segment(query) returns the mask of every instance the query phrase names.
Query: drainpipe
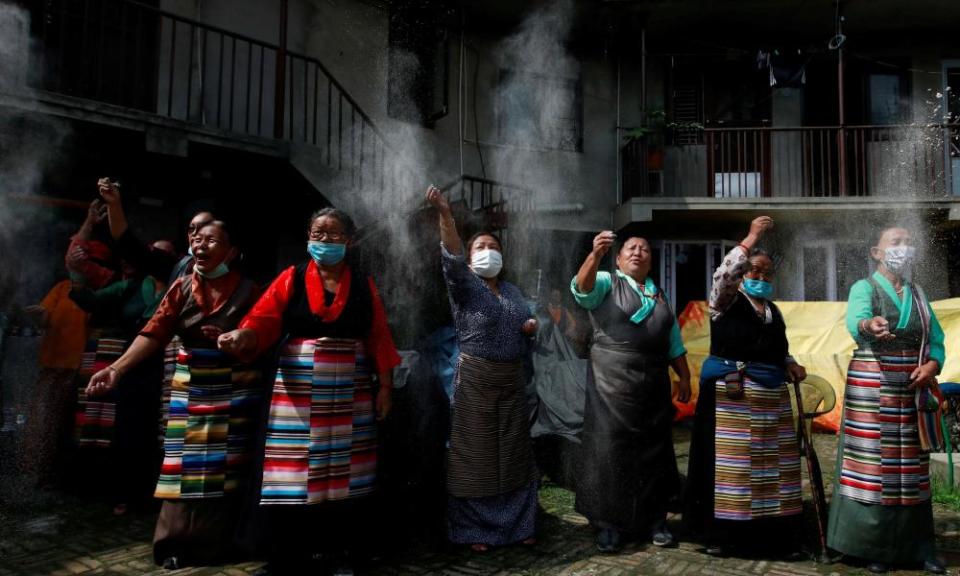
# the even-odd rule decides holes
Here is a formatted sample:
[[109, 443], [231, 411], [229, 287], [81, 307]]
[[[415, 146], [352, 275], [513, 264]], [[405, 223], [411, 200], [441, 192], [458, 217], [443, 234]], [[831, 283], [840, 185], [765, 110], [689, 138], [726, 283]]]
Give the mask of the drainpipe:
[[280, 0], [278, 47], [276, 58], [275, 94], [274, 111], [274, 139], [284, 139], [284, 116], [285, 98], [287, 42], [288, 16], [288, 0]]
[[616, 68], [616, 120], [614, 134], [615, 132], [615, 145], [614, 149], [616, 166], [616, 203], [619, 207], [623, 202], [622, 179], [622, 170], [621, 133], [622, 129], [621, 122], [621, 56], [618, 49]]
[[847, 171], [845, 137], [845, 117], [844, 94], [844, 61], [843, 50], [844, 38], [842, 32], [842, 26], [843, 18], [841, 10], [841, 1], [837, 0], [837, 37], [838, 45], [837, 49], [838, 59], [838, 119], [839, 123], [838, 136], [839, 189], [839, 196], [845, 196], [848, 194], [847, 187]]

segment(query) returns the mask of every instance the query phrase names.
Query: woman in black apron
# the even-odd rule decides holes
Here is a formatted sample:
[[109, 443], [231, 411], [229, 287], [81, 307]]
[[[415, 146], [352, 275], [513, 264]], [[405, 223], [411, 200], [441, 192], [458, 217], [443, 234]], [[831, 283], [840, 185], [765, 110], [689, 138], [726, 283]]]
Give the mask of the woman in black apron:
[[674, 313], [650, 278], [651, 250], [645, 238], [629, 237], [616, 255], [616, 273], [598, 272], [600, 262], [613, 244], [616, 235], [606, 230], [595, 237], [593, 247], [570, 286], [578, 304], [589, 311], [594, 331], [590, 355], [582, 442], [584, 455], [577, 490], [576, 509], [588, 518], [597, 531], [597, 547], [602, 552], [618, 551], [624, 534], [649, 535], [656, 546], [669, 546], [676, 542], [666, 526], [667, 507], [679, 496], [680, 484], [671, 435], [671, 424], [674, 412], [668, 367], [672, 367], [679, 377], [678, 399], [686, 403], [690, 394], [690, 373]]

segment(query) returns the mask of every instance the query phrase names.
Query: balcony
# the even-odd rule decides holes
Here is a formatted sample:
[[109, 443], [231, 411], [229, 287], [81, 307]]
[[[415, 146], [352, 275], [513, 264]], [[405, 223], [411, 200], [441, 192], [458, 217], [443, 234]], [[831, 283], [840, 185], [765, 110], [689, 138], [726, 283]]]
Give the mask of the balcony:
[[624, 199], [677, 198], [745, 199], [786, 198], [869, 198], [874, 199], [943, 198], [960, 194], [960, 179], [952, 176], [960, 171], [960, 125], [932, 125], [742, 128], [708, 128], [684, 136], [685, 144], [663, 146], [663, 166], [650, 166], [650, 146], [642, 138], [633, 140], [622, 148]]
[[710, 210], [773, 210], [912, 209], [920, 207], [949, 210], [950, 220], [960, 219], [960, 208], [953, 203], [960, 198], [960, 125], [952, 124], [890, 126], [711, 128], [688, 132], [662, 148], [662, 163], [643, 137], [630, 141], [621, 150], [624, 202], [616, 213], [617, 226], [653, 219], [653, 211]]

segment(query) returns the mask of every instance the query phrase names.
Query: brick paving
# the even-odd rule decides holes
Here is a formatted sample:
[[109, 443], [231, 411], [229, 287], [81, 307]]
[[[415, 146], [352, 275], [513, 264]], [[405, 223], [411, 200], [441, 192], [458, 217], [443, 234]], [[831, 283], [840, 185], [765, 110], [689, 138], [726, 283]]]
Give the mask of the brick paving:
[[[621, 554], [606, 556], [595, 553], [591, 531], [584, 518], [572, 512], [572, 496], [566, 490], [547, 484], [541, 491], [542, 508], [538, 545], [505, 547], [478, 556], [458, 547], [433, 551], [405, 551], [380, 561], [366, 573], [392, 575], [500, 576], [510, 574], [529, 576], [552, 574], [569, 576], [622, 575], [707, 576], [771, 575], [788, 576], [841, 576], [866, 574], [865, 569], [840, 563], [818, 564], [809, 560], [790, 562], [734, 558], [716, 559], [700, 553], [696, 544], [683, 542], [675, 549], [662, 550], [649, 545], [629, 544]], [[15, 477], [0, 471], [0, 576], [42, 575], [63, 576], [94, 574], [138, 575], [143, 574], [191, 574], [209, 576], [242, 576], [253, 573], [262, 565], [258, 562], [168, 571], [155, 567], [152, 561], [151, 539], [155, 514], [135, 512], [123, 517], [113, 517], [107, 505], [87, 502], [58, 492], [36, 492], [17, 490]], [[939, 549], [954, 574], [960, 564], [960, 513], [935, 504], [936, 529]], [[816, 444], [827, 479], [832, 475], [835, 437], [818, 434]], [[676, 433], [680, 470], [685, 470], [689, 433], [681, 426]], [[897, 574], [918, 574], [906, 570]]]

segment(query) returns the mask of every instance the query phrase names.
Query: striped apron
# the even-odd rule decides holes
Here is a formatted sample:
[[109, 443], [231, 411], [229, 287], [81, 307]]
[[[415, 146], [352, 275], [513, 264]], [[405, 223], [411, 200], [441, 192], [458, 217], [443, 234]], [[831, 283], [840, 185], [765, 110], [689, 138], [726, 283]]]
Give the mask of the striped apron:
[[738, 399], [729, 399], [724, 379], [715, 382], [716, 405], [715, 454], [715, 485], [714, 518], [740, 521], [800, 514], [802, 510], [800, 459], [789, 394], [785, 384], [775, 388], [766, 387], [743, 375], [744, 394]]
[[262, 505], [312, 504], [349, 499], [372, 493], [376, 476], [377, 456], [376, 426], [371, 377], [362, 340], [326, 337], [318, 339], [297, 338], [288, 340], [282, 347], [272, 394], [267, 427], [261, 496]]
[[176, 372], [177, 362], [182, 342], [179, 336], [175, 335], [167, 345], [164, 351], [163, 366], [163, 376], [160, 417], [158, 423], [158, 432], [160, 444], [163, 444], [166, 434], [167, 423], [169, 415], [172, 381]]
[[929, 456], [920, 449], [914, 391], [908, 389], [910, 375], [918, 364], [919, 352], [915, 350], [877, 352], [866, 350], [856, 350], [849, 366], [844, 404], [842, 463], [839, 481], [840, 494], [853, 500], [869, 504], [896, 505], [914, 505], [930, 499]]
[[454, 406], [448, 456], [447, 489], [452, 496], [460, 498], [478, 498], [508, 493], [528, 485], [537, 479], [529, 433], [530, 425], [522, 361], [498, 362], [468, 355], [461, 352], [458, 363], [454, 396]]
[[102, 337], [96, 334], [88, 342], [82, 357], [78, 380], [78, 404], [75, 420], [75, 436], [79, 446], [105, 448], [110, 447], [113, 441], [116, 416], [116, 406], [114, 392], [92, 399], [88, 399], [85, 392], [86, 387], [92, 375], [110, 365], [121, 356], [126, 348], [127, 341], [123, 339]]
[[262, 395], [258, 389], [260, 371], [236, 366], [232, 358], [216, 349], [180, 349], [177, 359], [176, 370], [171, 383], [169, 415], [164, 443], [164, 458], [155, 493], [156, 498], [180, 499], [215, 498], [236, 490], [245, 475], [247, 465], [251, 462], [252, 442], [256, 430], [259, 401]]

